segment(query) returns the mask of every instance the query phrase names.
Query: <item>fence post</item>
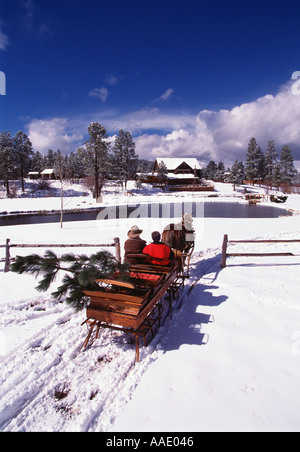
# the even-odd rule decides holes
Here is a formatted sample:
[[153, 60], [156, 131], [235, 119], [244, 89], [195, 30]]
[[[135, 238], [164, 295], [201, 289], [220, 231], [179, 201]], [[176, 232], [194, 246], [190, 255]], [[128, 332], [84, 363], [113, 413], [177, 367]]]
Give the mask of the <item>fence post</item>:
[[226, 233], [224, 236], [222, 248], [221, 268], [225, 268], [226, 266], [227, 250], [228, 240], [228, 236]]
[[114, 238], [116, 253], [116, 259], [120, 264], [121, 262], [121, 252], [120, 241], [119, 237], [115, 237], [117, 238]]
[[6, 239], [6, 250], [5, 261], [5, 265], [4, 272], [6, 273], [10, 271], [10, 239]]

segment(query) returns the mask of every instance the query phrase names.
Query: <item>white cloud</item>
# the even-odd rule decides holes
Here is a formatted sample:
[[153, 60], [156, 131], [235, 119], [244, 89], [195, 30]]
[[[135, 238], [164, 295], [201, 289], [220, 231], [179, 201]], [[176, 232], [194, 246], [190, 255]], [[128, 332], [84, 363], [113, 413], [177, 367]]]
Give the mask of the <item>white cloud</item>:
[[155, 99], [154, 100], [151, 104], [152, 105], [162, 101], [165, 102], [170, 99], [174, 91], [172, 88], [169, 88], [159, 97]]
[[48, 25], [52, 22], [51, 17], [47, 16], [48, 17], [42, 17], [41, 14], [40, 7], [37, 1], [33, 0], [25, 0], [22, 5], [24, 11], [23, 20], [23, 25], [27, 31], [33, 36], [39, 38], [47, 35], [52, 36], [52, 33]]
[[[215, 111], [203, 110], [194, 118], [189, 117], [188, 123], [184, 124], [184, 118], [176, 116], [169, 118], [169, 124], [175, 125], [180, 122], [180, 127], [174, 127], [173, 132], [163, 135], [157, 135], [153, 149], [149, 152], [149, 144], [152, 140], [147, 140], [145, 134], [141, 140], [137, 140], [137, 151], [143, 156], [177, 156], [181, 155], [194, 156], [208, 160], [213, 158], [216, 162], [221, 161], [230, 164], [237, 158], [244, 161], [249, 140], [254, 136], [264, 151], [269, 140], [273, 139], [279, 153], [283, 144], [287, 144], [291, 147], [295, 159], [300, 160], [300, 96], [295, 95], [292, 90], [293, 84], [289, 82], [281, 88], [276, 95], [266, 95], [254, 101], [237, 106], [230, 110], [223, 110]], [[156, 122], [158, 126], [162, 119], [158, 111]]]
[[9, 43], [8, 38], [4, 33], [2, 30], [2, 25], [0, 21], [0, 50], [1, 50], [5, 51], [7, 48]]
[[[136, 151], [140, 158], [143, 158], [154, 159], [159, 156], [158, 151], [158, 149], [160, 149], [162, 141], [162, 137], [157, 134], [152, 134], [150, 135], [144, 134], [135, 138], [136, 147]], [[166, 155], [163, 156], [166, 157]]]
[[26, 17], [28, 21], [32, 22], [34, 19], [35, 14], [36, 16], [36, 6], [34, 1], [32, 0], [25, 0], [23, 4], [23, 6], [25, 10], [25, 17]]
[[157, 134], [151, 135], [143, 135], [135, 138], [137, 154], [141, 157], [153, 159], [160, 157], [178, 157], [187, 156], [185, 157], [195, 156], [199, 158], [201, 156], [205, 159], [209, 153], [203, 152], [200, 146], [199, 137], [196, 137], [195, 134], [183, 129], [179, 129], [163, 136]]
[[167, 101], [170, 98], [174, 91], [172, 88], [167, 89], [160, 97], [159, 100]]
[[94, 88], [93, 90], [89, 91], [88, 95], [91, 97], [94, 97], [101, 100], [103, 102], [105, 102], [107, 98], [109, 93], [107, 88], [105, 87], [101, 87], [103, 88]]
[[200, 112], [197, 118], [197, 125], [195, 131], [197, 136], [199, 129], [204, 132], [202, 137], [210, 143], [212, 156], [218, 157], [222, 157], [228, 153], [231, 157], [231, 161], [235, 158], [243, 159], [249, 141], [251, 137], [255, 137], [262, 148], [266, 148], [268, 140], [273, 139], [278, 148], [285, 144], [289, 144], [296, 155], [300, 149], [300, 97], [293, 94], [290, 83], [288, 83], [275, 95], [266, 95], [252, 102], [243, 104], [235, 107], [231, 110], [221, 110], [217, 112], [205, 111]]
[[167, 132], [181, 128], [193, 128], [195, 123], [195, 115], [183, 114], [162, 113], [158, 108], [147, 108], [143, 109], [117, 116], [116, 113], [113, 118], [108, 116], [106, 120], [104, 115], [102, 115], [103, 124], [106, 124], [108, 128], [115, 131], [120, 129], [120, 128], [128, 130], [136, 135], [140, 133], [142, 134], [146, 131], [153, 131], [152, 133], [160, 132], [160, 134], [164, 132], [169, 133]]
[[32, 143], [34, 150], [37, 150], [44, 154], [50, 149], [56, 150], [60, 149], [62, 153], [68, 153], [74, 150], [83, 140], [83, 135], [76, 131], [75, 125], [66, 119], [62, 118], [53, 118], [42, 120], [34, 119], [27, 125], [28, 129], [28, 135]]
[[110, 86], [114, 86], [114, 85], [118, 84], [118, 78], [115, 76], [111, 74], [107, 77], [106, 81], [108, 85], [109, 84]]
[[203, 161], [215, 160], [217, 162], [222, 161], [227, 165], [232, 164], [236, 158], [244, 161], [249, 140], [254, 136], [257, 140], [259, 145], [265, 150], [269, 139], [274, 139], [278, 153], [284, 144], [288, 144], [292, 150], [295, 160], [300, 160], [300, 96], [293, 94], [291, 81], [279, 90], [276, 95], [266, 95], [252, 102], [242, 104], [229, 110], [224, 109], [219, 111], [201, 110], [198, 115], [170, 113], [163, 112], [156, 108], [148, 108], [124, 114], [112, 110], [91, 115], [80, 116], [68, 119], [33, 120], [29, 125], [30, 136], [36, 148], [46, 151], [50, 148], [70, 151], [83, 144], [84, 138], [87, 134], [88, 125], [93, 121], [100, 121], [111, 136], [120, 129], [129, 130], [136, 143], [136, 151], [141, 158], [150, 158], [172, 156], [176, 157], [183, 156], [190, 157], [194, 156]]

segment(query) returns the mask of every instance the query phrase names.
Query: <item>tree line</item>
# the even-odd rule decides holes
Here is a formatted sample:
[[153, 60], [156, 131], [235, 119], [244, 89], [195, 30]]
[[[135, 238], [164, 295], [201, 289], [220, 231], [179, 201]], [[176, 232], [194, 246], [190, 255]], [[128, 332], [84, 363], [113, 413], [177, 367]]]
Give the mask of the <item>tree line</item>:
[[[60, 150], [54, 151], [50, 148], [44, 157], [39, 151], [34, 152], [30, 140], [26, 134], [20, 131], [13, 137], [10, 132], [0, 132], [0, 177], [6, 188], [7, 196], [10, 196], [10, 180], [20, 180], [23, 193], [25, 189], [24, 179], [30, 171], [41, 173], [46, 168], [54, 169], [57, 179], [85, 179], [90, 181], [89, 186], [95, 198], [99, 197], [104, 184], [109, 179], [119, 181], [126, 190], [127, 181], [133, 179], [137, 172], [142, 173], [150, 172], [153, 167], [153, 162], [139, 158], [135, 151], [135, 143], [130, 133], [121, 129], [118, 133], [113, 144], [109, 140], [106, 129], [99, 122], [92, 122], [88, 128], [88, 140], [75, 152], [65, 155]], [[217, 180], [240, 184], [245, 180], [253, 182], [265, 181], [271, 186], [278, 186], [282, 183], [293, 184], [298, 173], [294, 166], [294, 160], [290, 148], [286, 145], [282, 147], [280, 154], [276, 151], [274, 140], [269, 140], [264, 153], [254, 137], [248, 143], [245, 162], [236, 160], [231, 168], [226, 169], [223, 162], [216, 163], [212, 160], [202, 170], [202, 178]]]
[[149, 162], [139, 158], [135, 151], [135, 143], [130, 133], [121, 129], [116, 137], [113, 146], [109, 140], [106, 130], [100, 123], [92, 122], [88, 128], [89, 137], [85, 144], [76, 151], [65, 156], [61, 150], [54, 151], [50, 148], [44, 157], [39, 151], [34, 152], [30, 140], [26, 134], [20, 131], [13, 138], [9, 132], [1, 132], [0, 137], [0, 178], [6, 186], [7, 196], [10, 196], [10, 181], [20, 179], [23, 193], [25, 188], [24, 181], [30, 171], [41, 173], [45, 168], [54, 169], [57, 179], [80, 179], [85, 178], [90, 180], [90, 188], [95, 198], [99, 197], [104, 184], [109, 179], [118, 180], [126, 188], [128, 180], [133, 179], [137, 171], [146, 172], [149, 168]]
[[266, 180], [268, 184], [272, 187], [273, 185], [278, 186], [282, 183], [293, 184], [298, 173], [295, 167], [292, 152], [288, 145], [283, 146], [279, 154], [276, 149], [274, 140], [268, 140], [266, 151], [264, 153], [254, 137], [250, 139], [246, 156], [245, 173], [247, 180], [257, 181], [262, 180]]
[[277, 187], [281, 184], [294, 184], [298, 173], [294, 165], [294, 159], [291, 151], [288, 145], [284, 145], [279, 153], [277, 152], [274, 140], [268, 140], [266, 151], [264, 153], [254, 137], [252, 137], [249, 142], [246, 154], [246, 158], [245, 162], [236, 160], [232, 166], [226, 170], [222, 161], [217, 165], [214, 161], [210, 161], [207, 166], [203, 169], [202, 174], [204, 178], [215, 180], [220, 180], [237, 184], [241, 184], [246, 180], [253, 184], [263, 182], [267, 184], [271, 187]]

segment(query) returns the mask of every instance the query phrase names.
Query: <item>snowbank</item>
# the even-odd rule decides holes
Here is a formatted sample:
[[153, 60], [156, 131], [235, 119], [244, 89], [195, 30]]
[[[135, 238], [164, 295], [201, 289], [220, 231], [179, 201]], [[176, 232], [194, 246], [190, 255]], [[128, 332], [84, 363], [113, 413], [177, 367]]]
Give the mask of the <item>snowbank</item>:
[[[134, 365], [134, 347], [123, 334], [106, 330], [90, 349], [82, 353], [81, 348], [87, 332], [82, 323], [85, 319], [84, 312], [76, 314], [64, 304], [55, 302], [49, 293], [42, 295], [35, 291], [36, 280], [28, 275], [5, 274], [0, 266], [0, 363], [0, 429], [4, 431], [168, 431], [173, 432], [226, 431], [299, 431], [300, 419], [299, 409], [300, 305], [298, 294], [300, 271], [300, 245], [292, 245], [295, 257], [259, 258], [230, 258], [226, 269], [220, 270], [220, 253], [224, 232], [232, 239], [271, 238], [299, 238], [300, 215], [275, 219], [195, 219], [197, 239], [191, 267], [191, 278], [187, 281], [178, 306], [167, 319], [152, 343], [142, 351], [142, 362]], [[0, 244], [8, 237], [14, 242], [82, 242], [91, 243], [111, 241], [115, 236], [120, 236], [122, 247], [132, 220], [119, 220], [117, 230], [115, 223], [83, 222], [65, 223], [63, 230], [56, 224], [0, 227]], [[35, 206], [39, 199], [1, 200], [0, 210], [40, 210]], [[217, 185], [219, 200], [239, 199], [230, 185]], [[146, 219], [136, 220], [144, 230], [143, 237], [150, 242], [154, 223]], [[300, 211], [299, 195], [290, 195], [286, 207]], [[146, 199], [169, 202], [171, 196], [150, 192]], [[107, 193], [102, 202], [114, 204], [121, 194]], [[252, 253], [266, 250], [260, 245], [250, 245]], [[276, 245], [285, 252], [291, 245], [286, 245]], [[275, 245], [267, 245], [267, 252], [274, 251]], [[244, 251], [248, 245], [241, 244], [238, 249]], [[156, 230], [163, 225], [156, 219]], [[15, 204], [10, 209], [8, 205], [12, 200]], [[90, 248], [79, 252], [94, 252]], [[205, 198], [212, 203], [216, 198]], [[125, 203], [130, 201], [122, 195]]]

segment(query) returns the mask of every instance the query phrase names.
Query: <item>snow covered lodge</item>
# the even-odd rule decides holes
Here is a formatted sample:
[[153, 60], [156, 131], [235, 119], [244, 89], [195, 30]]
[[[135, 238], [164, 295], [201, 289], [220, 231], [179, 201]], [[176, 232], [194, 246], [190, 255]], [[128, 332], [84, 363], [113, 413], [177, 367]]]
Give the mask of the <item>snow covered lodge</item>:
[[201, 180], [201, 168], [197, 158], [156, 158], [154, 165], [153, 172], [137, 176], [141, 178], [142, 182], [147, 182], [159, 187], [166, 191], [214, 191], [214, 185], [210, 184], [203, 180]]

